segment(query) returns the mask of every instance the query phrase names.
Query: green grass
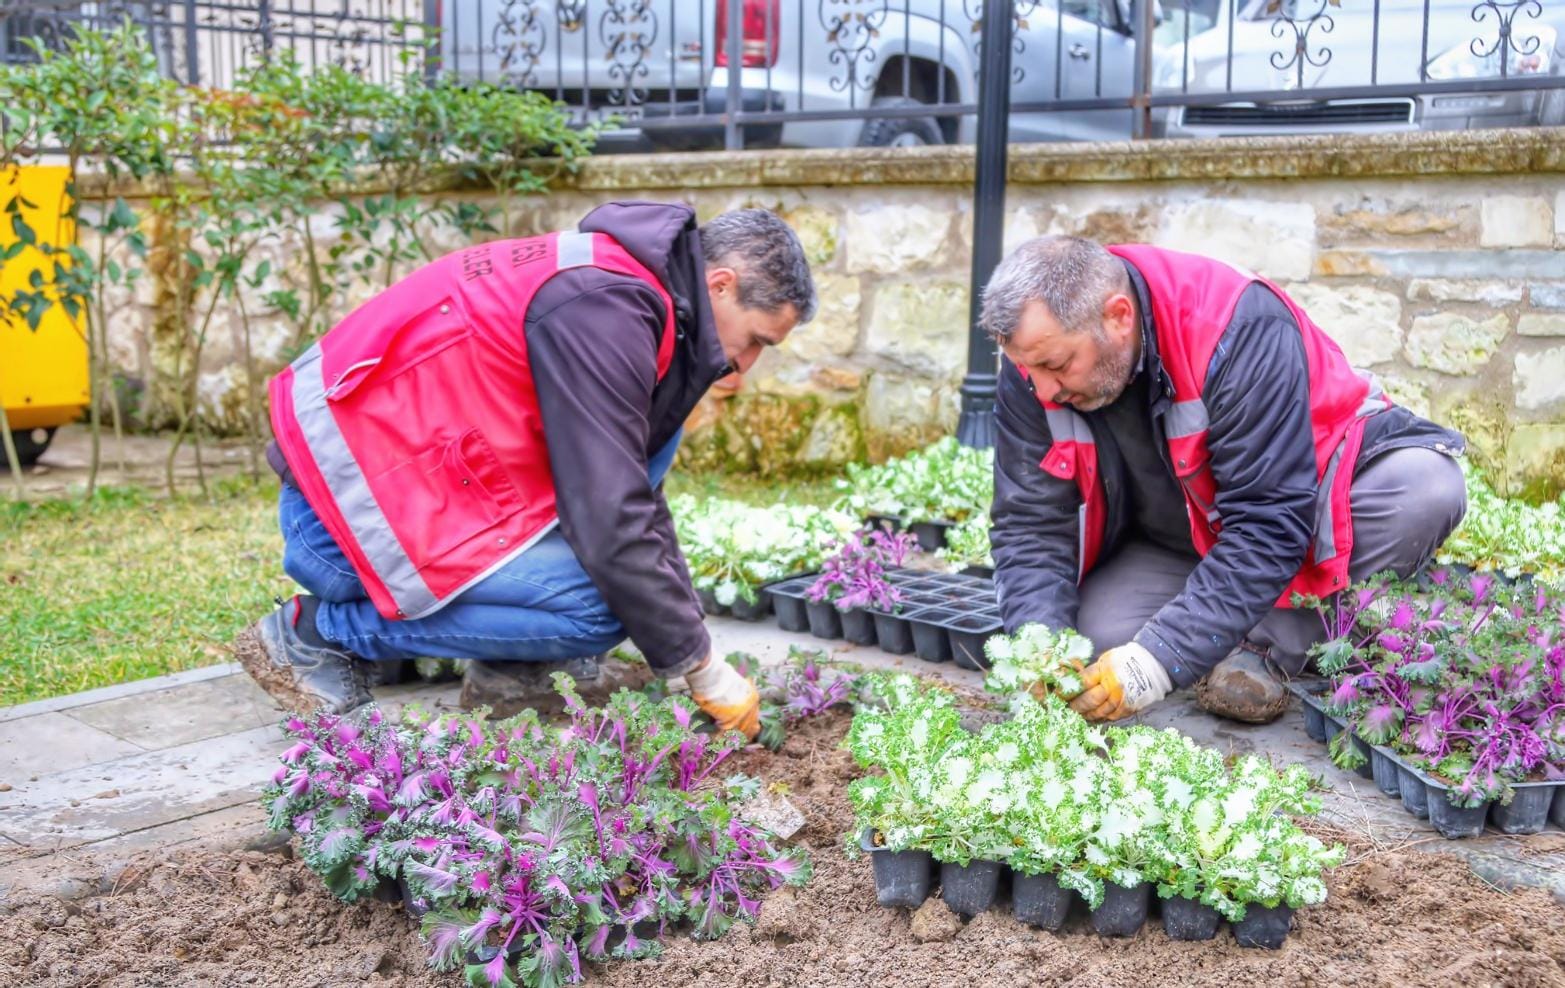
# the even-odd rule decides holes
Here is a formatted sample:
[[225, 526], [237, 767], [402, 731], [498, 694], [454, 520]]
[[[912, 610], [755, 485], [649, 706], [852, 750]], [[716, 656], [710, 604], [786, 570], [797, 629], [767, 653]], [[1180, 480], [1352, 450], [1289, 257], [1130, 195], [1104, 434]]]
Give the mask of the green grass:
[[225, 481], [214, 487], [212, 496], [165, 499], [135, 489], [102, 489], [89, 504], [79, 500], [0, 505], [0, 707], [231, 660], [225, 644], [272, 606], [272, 596], [289, 594], [292, 583], [281, 570], [281, 539], [276, 522], [276, 484]]
[[[274, 605], [271, 598], [296, 592], [281, 568], [282, 541], [276, 523], [276, 484], [224, 480], [207, 497], [185, 496], [170, 500], [136, 489], [101, 489], [90, 504], [77, 500], [22, 504], [0, 501], [0, 707], [231, 660], [226, 643]], [[730, 497], [757, 504], [788, 503], [828, 504], [837, 497], [830, 478], [763, 480], [745, 476], [672, 473], [667, 492]]]

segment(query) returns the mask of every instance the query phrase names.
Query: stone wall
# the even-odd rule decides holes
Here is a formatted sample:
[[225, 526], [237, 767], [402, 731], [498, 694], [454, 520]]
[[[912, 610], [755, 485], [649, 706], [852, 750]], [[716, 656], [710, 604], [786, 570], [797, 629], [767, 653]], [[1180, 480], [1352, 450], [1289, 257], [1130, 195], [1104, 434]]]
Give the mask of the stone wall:
[[[1141, 241], [1214, 255], [1248, 266], [1283, 284], [1360, 366], [1374, 370], [1401, 402], [1466, 431], [1477, 459], [1513, 491], [1558, 490], [1565, 483], [1565, 129], [1012, 148], [1006, 247], [1041, 233], [1070, 233], [1110, 241]], [[522, 210], [518, 233], [567, 227], [595, 204], [617, 198], [684, 199], [704, 217], [745, 204], [775, 209], [799, 231], [817, 273], [821, 314], [757, 364], [737, 395], [712, 398], [696, 415], [684, 455], [692, 461], [765, 472], [833, 466], [847, 459], [886, 456], [954, 428], [965, 361], [971, 233], [971, 148], [845, 150], [600, 158]], [[155, 291], [145, 288], [115, 329], [117, 360], [145, 370]], [[232, 345], [207, 355], [205, 401], [222, 407], [236, 380]], [[255, 346], [267, 359], [280, 359], [287, 347], [268, 329]], [[300, 269], [297, 252], [279, 249], [280, 278]], [[323, 216], [319, 236], [330, 239], [330, 220]], [[252, 317], [276, 320], [257, 305]]]

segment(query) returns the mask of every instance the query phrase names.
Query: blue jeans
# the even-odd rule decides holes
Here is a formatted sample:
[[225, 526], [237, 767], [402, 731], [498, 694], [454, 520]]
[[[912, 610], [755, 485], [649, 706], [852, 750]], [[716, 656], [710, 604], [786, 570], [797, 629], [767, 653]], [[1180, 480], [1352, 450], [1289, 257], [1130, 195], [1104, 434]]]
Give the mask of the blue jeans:
[[[379, 614], [348, 559], [298, 489], [285, 482], [280, 494], [279, 519], [285, 542], [283, 568], [301, 587], [321, 600], [316, 619], [318, 632], [364, 659], [381, 660], [432, 657], [496, 660], [560, 660], [603, 653], [625, 639], [624, 629], [603, 600], [558, 528], [432, 615], [414, 620], [390, 621]], [[678, 433], [649, 461], [649, 477], [654, 487], [667, 475], [683, 433]]]

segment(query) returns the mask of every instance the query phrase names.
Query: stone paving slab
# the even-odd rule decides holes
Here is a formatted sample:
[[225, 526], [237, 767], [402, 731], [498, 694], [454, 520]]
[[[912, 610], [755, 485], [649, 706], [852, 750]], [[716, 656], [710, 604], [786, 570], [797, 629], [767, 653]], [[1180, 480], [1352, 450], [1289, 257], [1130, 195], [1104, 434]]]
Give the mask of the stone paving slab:
[[[0, 900], [10, 887], [28, 887], [58, 875], [88, 889], [92, 858], [202, 841], [232, 847], [267, 839], [258, 797], [284, 745], [278, 723], [281, 717], [241, 671], [229, 666], [203, 678], [187, 673], [84, 695], [47, 702], [48, 708], [0, 710], [0, 763], [40, 767], [26, 776], [0, 777], [14, 788], [0, 794]], [[1302, 761], [1325, 779], [1324, 820], [1367, 837], [1378, 847], [1410, 846], [1457, 853], [1496, 885], [1534, 884], [1550, 887], [1565, 901], [1565, 835], [1553, 830], [1529, 839], [1490, 834], [1476, 840], [1445, 841], [1364, 780], [1330, 764], [1323, 746], [1307, 738], [1296, 710], [1270, 725], [1249, 727], [1217, 720], [1198, 710], [1189, 691], [1180, 691], [1141, 719], [1154, 727], [1175, 726], [1198, 741], [1231, 753], [1257, 751], [1282, 761]], [[774, 625], [715, 618], [708, 621], [716, 655], [742, 649], [769, 663], [784, 661], [793, 646], [824, 648], [833, 658], [871, 667], [937, 675], [966, 687], [981, 688], [979, 673], [782, 631]], [[414, 702], [434, 711], [456, 710], [459, 683], [414, 683], [376, 690], [382, 706], [392, 713]]]
[[[281, 713], [271, 697], [245, 674], [228, 676], [69, 709], [68, 717], [148, 750], [166, 748], [276, 723]], [[155, 718], [147, 716], [150, 709], [158, 711]]]
[[19, 788], [30, 778], [91, 765], [142, 752], [143, 748], [100, 729], [78, 721], [63, 713], [50, 712], [23, 719], [0, 723], [0, 782]]

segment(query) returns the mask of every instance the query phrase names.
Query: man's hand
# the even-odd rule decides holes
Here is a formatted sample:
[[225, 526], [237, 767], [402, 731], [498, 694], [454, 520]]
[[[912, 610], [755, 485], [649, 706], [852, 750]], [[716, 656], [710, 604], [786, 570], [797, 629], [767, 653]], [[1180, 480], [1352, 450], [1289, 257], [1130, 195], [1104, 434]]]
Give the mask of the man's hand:
[[1172, 690], [1172, 684], [1161, 664], [1143, 647], [1133, 642], [1105, 652], [1081, 673], [1085, 688], [1069, 705], [1091, 721], [1117, 720], [1142, 710], [1165, 697]]
[[691, 690], [692, 699], [714, 722], [720, 731], [739, 730], [752, 742], [759, 735], [759, 694], [754, 685], [725, 661], [715, 659], [709, 655], [703, 665], [687, 673], [685, 679]]

